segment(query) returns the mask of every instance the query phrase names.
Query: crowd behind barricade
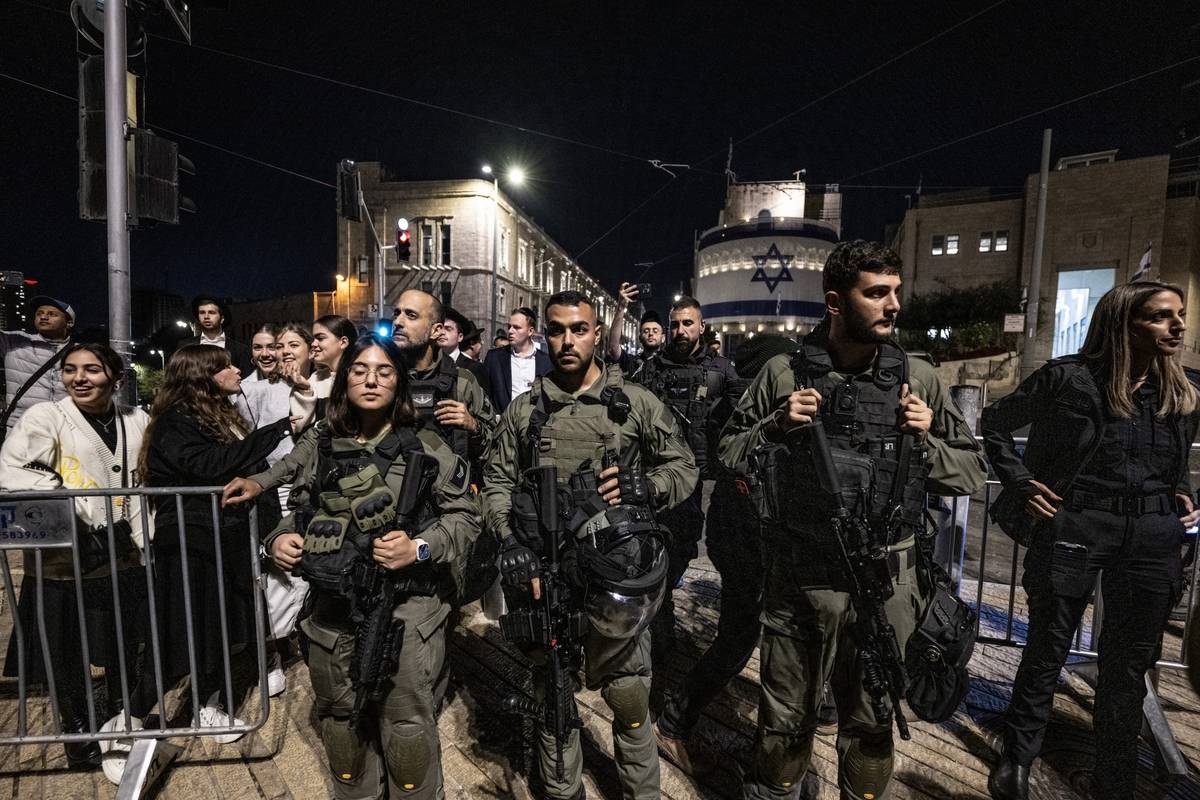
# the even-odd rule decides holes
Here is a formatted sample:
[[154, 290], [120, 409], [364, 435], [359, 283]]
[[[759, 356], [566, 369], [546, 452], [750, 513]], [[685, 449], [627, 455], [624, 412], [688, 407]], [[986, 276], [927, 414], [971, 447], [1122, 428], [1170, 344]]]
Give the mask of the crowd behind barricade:
[[[229, 744], [248, 726], [235, 716], [249, 687], [230, 680], [228, 654], [255, 661], [260, 637], [268, 660], [254, 669], [271, 697], [287, 691], [285, 665], [302, 654], [313, 689], [318, 730], [337, 798], [443, 796], [437, 718], [449, 684], [447, 636], [464, 604], [475, 601], [532, 664], [534, 694], [504, 697], [504, 711], [535, 718], [535, 791], [550, 798], [583, 798], [581, 724], [573, 695], [585, 681], [612, 709], [613, 747], [623, 797], [659, 797], [659, 754], [693, 777], [715, 769], [722, 755], [694, 734], [702, 712], [762, 646], [757, 736], [742, 779], [746, 798], [818, 797], [811, 760], [814, 735], [836, 730], [842, 798], [884, 797], [892, 775], [894, 730], [909, 739], [906, 712], [936, 723], [950, 718], [965, 694], [976, 620], [932, 557], [925, 495], [973, 495], [988, 475], [984, 455], [933, 368], [895, 344], [902, 266], [893, 251], [861, 240], [837, 246], [823, 269], [826, 319], [805, 337], [754, 336], [727, 359], [693, 297], [640, 315], [637, 349], [626, 350], [619, 334], [645, 284], [622, 284], [616, 316], [607, 326], [583, 293], [554, 294], [543, 309], [516, 308], [481, 362], [483, 330], [429, 293], [408, 289], [395, 298], [391, 335], [364, 333], [342, 316], [261, 325], [246, 344], [230, 338], [221, 302], [198, 296], [192, 306], [198, 333], [171, 354], [148, 411], [115, 402], [128, 365], [107, 345], [73, 341], [74, 309], [56, 298], [34, 298], [35, 333], [1, 333], [6, 377], [0, 483], [4, 490], [129, 489], [128, 497], [76, 496], [77, 548], [27, 556], [15, 614], [26, 632], [45, 622], [48, 648], [9, 646], [3, 674], [50, 684], [63, 733], [96, 732], [86, 710], [100, 700], [103, 733], [160, 725], [159, 675], [168, 688], [190, 676], [197, 728]], [[992, 510], [996, 523], [1028, 547], [1023, 581], [1030, 600], [1030, 630], [989, 791], [1000, 800], [1025, 799], [1050, 712], [1055, 682], [1102, 568], [1107, 619], [1100, 645], [1095, 796], [1132, 797], [1143, 678], [1158, 658], [1162, 630], [1180, 592], [1179, 537], [1197, 518], [1186, 464], [1197, 421], [1196, 376], [1179, 366], [1184, 295], [1169, 284], [1143, 282], [1117, 287], [1100, 300], [1082, 353], [1050, 362], [982, 415], [987, 454], [1005, 489]], [[677, 630], [672, 595], [702, 543], [721, 577], [717, 638], [681, 679], [667, 681]], [[131, 744], [112, 740], [66, 743], [67, 764], [120, 781]], [[223, 487], [221, 496], [159, 494], [139, 503], [137, 487]], [[257, 618], [254, 559], [262, 559], [264, 618]], [[1032, 422], [1028, 448], [1018, 455], [1011, 433]], [[88, 666], [101, 668], [107, 685], [89, 695]]]

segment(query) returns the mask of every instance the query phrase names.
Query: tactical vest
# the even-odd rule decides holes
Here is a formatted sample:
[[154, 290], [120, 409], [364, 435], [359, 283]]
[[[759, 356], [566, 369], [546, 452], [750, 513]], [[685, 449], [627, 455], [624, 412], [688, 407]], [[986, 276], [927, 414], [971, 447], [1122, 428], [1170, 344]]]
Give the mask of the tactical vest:
[[409, 392], [413, 403], [414, 409], [426, 425], [438, 433], [455, 454], [469, 463], [468, 452], [469, 433], [465, 429], [454, 427], [444, 427], [438, 421], [435, 415], [437, 403], [442, 400], [458, 400], [457, 393], [458, 369], [449, 358], [443, 354], [438, 361], [436, 369], [429, 377], [423, 378], [416, 377], [410, 370], [409, 379]]
[[647, 362], [634, 379], [655, 394], [675, 415], [694, 454], [697, 467], [707, 478], [708, 466], [707, 454], [713, 436], [709, 429], [709, 415], [725, 390], [725, 375], [719, 370], [708, 368], [689, 357], [686, 363], [677, 363], [658, 354]]
[[[333, 451], [332, 434], [323, 425], [318, 437], [318, 460], [310, 492], [312, 517], [306, 528], [301, 573], [311, 583], [323, 591], [346, 595], [346, 578], [356, 562], [372, 559], [371, 532], [386, 515], [387, 492], [381, 491], [391, 466], [408, 453], [424, 450], [412, 427], [393, 428], [372, 452], [365, 448], [349, 451]], [[405, 569], [400, 591], [411, 594], [436, 594], [441, 578], [431, 564], [413, 565]], [[418, 516], [418, 531], [436, 517], [436, 508], [427, 497]]]
[[560, 483], [565, 483], [589, 459], [598, 472], [606, 457], [633, 456], [627, 449], [636, 447], [636, 441], [623, 441], [621, 427], [630, 413], [629, 401], [623, 390], [623, 379], [617, 367], [607, 369], [606, 385], [599, 398], [584, 395], [577, 398], [571, 413], [555, 414], [559, 410], [544, 392], [542, 376], [536, 379], [530, 389], [531, 415], [527, 434], [530, 450], [529, 465], [534, 466], [557, 466]]
[[[900, 385], [908, 382], [908, 358], [903, 349], [889, 341], [881, 344], [870, 376], [850, 376], [840, 381], [829, 377], [834, 368], [823, 338], [809, 335], [789, 360], [795, 377], [795, 389], [816, 388], [823, 400], [817, 420], [824, 426], [843, 487], [844, 500], [853, 513], [867, 516], [875, 523], [892, 528], [894, 542], [921, 528], [925, 501], [925, 480], [928, 473], [927, 449], [897, 429]], [[779, 493], [783, 520], [796, 513], [795, 519], [822, 519], [829, 515], [832, 505], [818, 485], [813, 471], [801, 457], [786, 460], [794, 469], [784, 471], [785, 490]], [[796, 453], [805, 452], [803, 444]]]

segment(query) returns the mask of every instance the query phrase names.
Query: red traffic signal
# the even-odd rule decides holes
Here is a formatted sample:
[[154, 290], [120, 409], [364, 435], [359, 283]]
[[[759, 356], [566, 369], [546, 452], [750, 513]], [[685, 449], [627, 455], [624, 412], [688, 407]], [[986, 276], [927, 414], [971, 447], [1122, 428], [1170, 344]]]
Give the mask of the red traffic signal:
[[403, 218], [397, 219], [397, 227], [396, 250], [398, 260], [402, 262], [409, 262], [411, 257], [411, 232], [409, 231], [407, 219]]

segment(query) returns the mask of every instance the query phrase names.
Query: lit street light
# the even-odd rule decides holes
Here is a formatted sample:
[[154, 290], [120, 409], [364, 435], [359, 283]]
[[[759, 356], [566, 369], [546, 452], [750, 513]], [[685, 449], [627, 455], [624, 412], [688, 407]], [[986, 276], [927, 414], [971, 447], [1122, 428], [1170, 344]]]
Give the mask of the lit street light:
[[507, 178], [515, 185], [522, 185], [524, 182], [526, 177], [524, 171], [519, 167], [514, 167], [509, 172]]
[[151, 355], [159, 355], [161, 363], [161, 368], [165, 371], [165, 355], [164, 351], [156, 349], [152, 349], [149, 351]]

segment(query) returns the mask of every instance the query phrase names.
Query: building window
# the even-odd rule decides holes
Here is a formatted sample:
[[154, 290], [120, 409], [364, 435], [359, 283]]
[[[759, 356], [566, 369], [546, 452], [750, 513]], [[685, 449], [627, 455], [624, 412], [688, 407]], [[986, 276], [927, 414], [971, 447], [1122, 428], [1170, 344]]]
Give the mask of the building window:
[[946, 245], [945, 247], [946, 255], [956, 255], [959, 250], [959, 235], [955, 234], [948, 234], [946, 237]]
[[421, 225], [421, 264], [424, 266], [432, 266], [434, 262], [433, 243], [433, 224], [425, 223]]
[[508, 233], [507, 229], [502, 229], [500, 236], [500, 245], [499, 249], [500, 269], [507, 271], [509, 264], [508, 241]]
[[936, 256], [944, 255], [945, 251], [945, 236], [941, 235], [934, 235], [932, 238], [931, 251], [931, 255]]
[[371, 264], [371, 259], [367, 255], [362, 255], [357, 258], [357, 269], [356, 280], [360, 285], [368, 283], [369, 279]]
[[527, 277], [528, 260], [527, 259], [527, 249], [524, 242], [518, 240], [518, 263], [517, 274], [518, 280], [524, 281]]
[[1008, 249], [1008, 243], [1009, 231], [1005, 230], [995, 232], [994, 249], [995, 252], [1006, 252]]
[[978, 249], [980, 253], [987, 253], [992, 251], [993, 239], [993, 235], [991, 231], [986, 232], [981, 232], [979, 236], [979, 244]]
[[440, 262], [442, 266], [451, 266], [451, 226], [447, 223], [442, 223], [441, 228], [441, 243]]

